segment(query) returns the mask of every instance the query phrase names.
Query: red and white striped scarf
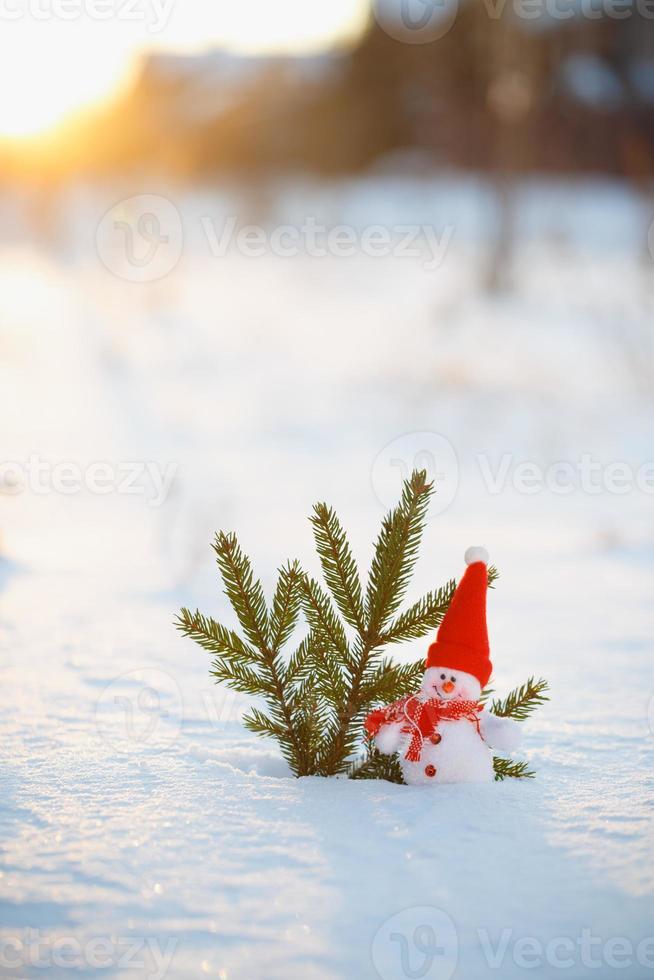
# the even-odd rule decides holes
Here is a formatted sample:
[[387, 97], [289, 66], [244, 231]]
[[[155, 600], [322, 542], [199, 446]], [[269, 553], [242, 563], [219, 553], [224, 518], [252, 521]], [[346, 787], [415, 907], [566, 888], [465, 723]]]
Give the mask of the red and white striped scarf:
[[405, 756], [406, 760], [415, 762], [419, 761], [424, 741], [436, 733], [440, 722], [466, 719], [475, 724], [481, 737], [479, 722], [479, 712], [483, 709], [483, 705], [475, 701], [459, 699], [454, 699], [447, 701], [437, 698], [422, 700], [416, 695], [409, 695], [385, 707], [373, 710], [366, 718], [364, 724], [368, 737], [374, 737], [384, 725], [402, 722], [402, 732], [413, 735]]

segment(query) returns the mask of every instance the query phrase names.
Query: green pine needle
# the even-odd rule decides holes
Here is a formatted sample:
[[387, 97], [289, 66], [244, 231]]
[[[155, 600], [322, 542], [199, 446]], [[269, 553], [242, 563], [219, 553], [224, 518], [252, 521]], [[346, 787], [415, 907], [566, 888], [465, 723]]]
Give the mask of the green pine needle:
[[548, 683], [543, 679], [536, 680], [532, 676], [522, 686], [514, 690], [503, 700], [493, 700], [490, 709], [492, 713], [498, 716], [512, 718], [519, 721], [524, 720], [540, 705], [550, 700], [546, 693], [549, 689]]
[[366, 607], [368, 634], [376, 639], [398, 608], [407, 589], [416, 561], [433, 486], [427, 482], [426, 470], [415, 471], [405, 483], [399, 505], [384, 518], [376, 544], [366, 592]]
[[360, 694], [363, 705], [368, 708], [376, 704], [389, 704], [406, 695], [414, 693], [419, 688], [425, 669], [424, 659], [413, 663], [405, 664], [396, 664], [388, 658], [383, 658], [377, 666], [372, 668], [366, 672], [366, 678], [361, 687]]
[[430, 592], [398, 617], [383, 633], [381, 639], [384, 644], [402, 642], [413, 639], [419, 639], [439, 626], [450, 603], [456, 587], [456, 580], [450, 580], [443, 588]]
[[250, 562], [241, 549], [234, 534], [219, 532], [215, 537], [213, 546], [225, 587], [225, 592], [237, 616], [245, 634], [253, 646], [261, 650], [269, 648], [270, 630], [267, 610], [262, 588], [260, 582], [254, 578]]
[[493, 757], [493, 764], [496, 781], [501, 781], [507, 778], [535, 778], [535, 773], [529, 769], [526, 761], [513, 761], [498, 757]]
[[311, 522], [313, 526], [316, 549], [320, 558], [325, 581], [345, 621], [361, 633], [365, 627], [361, 584], [358, 570], [344, 531], [333, 509], [323, 503], [315, 504]]
[[205, 617], [199, 611], [193, 612], [182, 607], [174, 625], [185, 635], [190, 637], [206, 650], [214, 654], [230, 658], [240, 659], [247, 663], [256, 661], [258, 657], [257, 652], [243, 642], [235, 632], [224, 627], [209, 617]]
[[296, 561], [280, 568], [278, 583], [273, 599], [270, 621], [271, 635], [271, 648], [276, 652], [285, 644], [292, 634], [296, 626], [300, 609], [301, 599], [300, 586], [302, 574], [300, 564]]
[[397, 784], [404, 784], [400, 763], [397, 755], [383, 755], [373, 746], [369, 746], [366, 755], [352, 763], [348, 771], [349, 778], [356, 780], [372, 779], [383, 780]]
[[279, 741], [284, 741], [286, 733], [284, 727], [254, 707], [248, 714], [244, 715], [242, 720], [245, 727], [254, 733], [267, 737], [271, 737], [275, 738]]
[[333, 649], [343, 663], [349, 662], [349, 648], [344, 628], [335, 611], [330, 599], [320, 585], [315, 580], [304, 575], [301, 580], [302, 605], [305, 616], [310, 627], [318, 639], [322, 641], [325, 647]]

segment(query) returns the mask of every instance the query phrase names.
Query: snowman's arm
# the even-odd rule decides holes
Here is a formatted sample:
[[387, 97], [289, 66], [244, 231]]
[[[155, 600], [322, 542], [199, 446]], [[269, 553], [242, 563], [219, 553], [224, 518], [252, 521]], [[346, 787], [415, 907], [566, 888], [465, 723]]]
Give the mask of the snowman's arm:
[[503, 717], [498, 717], [487, 711], [482, 711], [479, 717], [480, 723], [480, 729], [482, 736], [489, 746], [502, 752], [511, 752], [519, 747], [521, 740], [521, 733], [519, 723], [512, 719]]
[[377, 748], [382, 754], [392, 754], [398, 751], [402, 738], [402, 724], [399, 722], [394, 722], [383, 726], [375, 736], [374, 741]]

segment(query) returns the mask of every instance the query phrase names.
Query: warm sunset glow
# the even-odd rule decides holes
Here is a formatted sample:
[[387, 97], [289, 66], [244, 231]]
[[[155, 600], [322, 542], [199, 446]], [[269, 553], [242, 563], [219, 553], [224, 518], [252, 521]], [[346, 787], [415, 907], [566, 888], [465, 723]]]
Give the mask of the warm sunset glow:
[[[70, 112], [95, 102], [115, 90], [125, 69], [125, 65], [97, 51], [86, 49], [79, 41], [79, 32], [71, 31], [69, 40], [65, 31], [57, 31], [58, 41], [56, 47], [47, 44], [45, 34], [35, 31], [29, 45], [31, 60], [25, 60], [23, 47], [13, 48], [5, 35], [12, 32], [10, 27], [0, 41], [0, 80], [3, 96], [0, 100], [0, 135], [12, 137], [32, 136], [55, 126]], [[39, 71], [35, 71], [35, 63], [39, 64]]]
[[112, 95], [144, 51], [158, 49], [187, 52], [222, 46], [245, 53], [312, 52], [357, 35], [364, 27], [368, 11], [368, 0], [249, 0], [243, 3], [225, 0], [142, 0], [128, 4], [123, 0], [96, 5], [95, 0], [70, 0], [64, 5], [58, 0], [18, 0], [0, 16], [0, 136], [17, 137], [36, 135], [60, 123], [67, 115]]

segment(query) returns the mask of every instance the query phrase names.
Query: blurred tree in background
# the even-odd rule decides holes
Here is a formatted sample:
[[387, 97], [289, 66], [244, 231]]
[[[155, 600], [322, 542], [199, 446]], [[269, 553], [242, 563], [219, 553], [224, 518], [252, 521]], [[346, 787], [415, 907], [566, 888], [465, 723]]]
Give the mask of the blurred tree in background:
[[[449, 32], [429, 44], [408, 44], [390, 37], [372, 18], [367, 31], [356, 48], [308, 57], [241, 57], [220, 51], [196, 56], [157, 54], [146, 57], [133, 88], [111, 106], [74, 120], [27, 164], [20, 151], [3, 152], [4, 169], [62, 176], [148, 170], [179, 177], [230, 175], [253, 177], [301, 170], [327, 175], [356, 172], [402, 160], [403, 167], [430, 169], [448, 167], [490, 171], [502, 189], [512, 174], [534, 172], [602, 172], [640, 181], [652, 175], [654, 164], [654, 29], [634, 8], [631, 16], [620, 19], [599, 7], [593, 16], [531, 20], [518, 17], [510, 4], [497, 8], [471, 2], [463, 4]], [[510, 235], [510, 203], [506, 200], [504, 236]]]

